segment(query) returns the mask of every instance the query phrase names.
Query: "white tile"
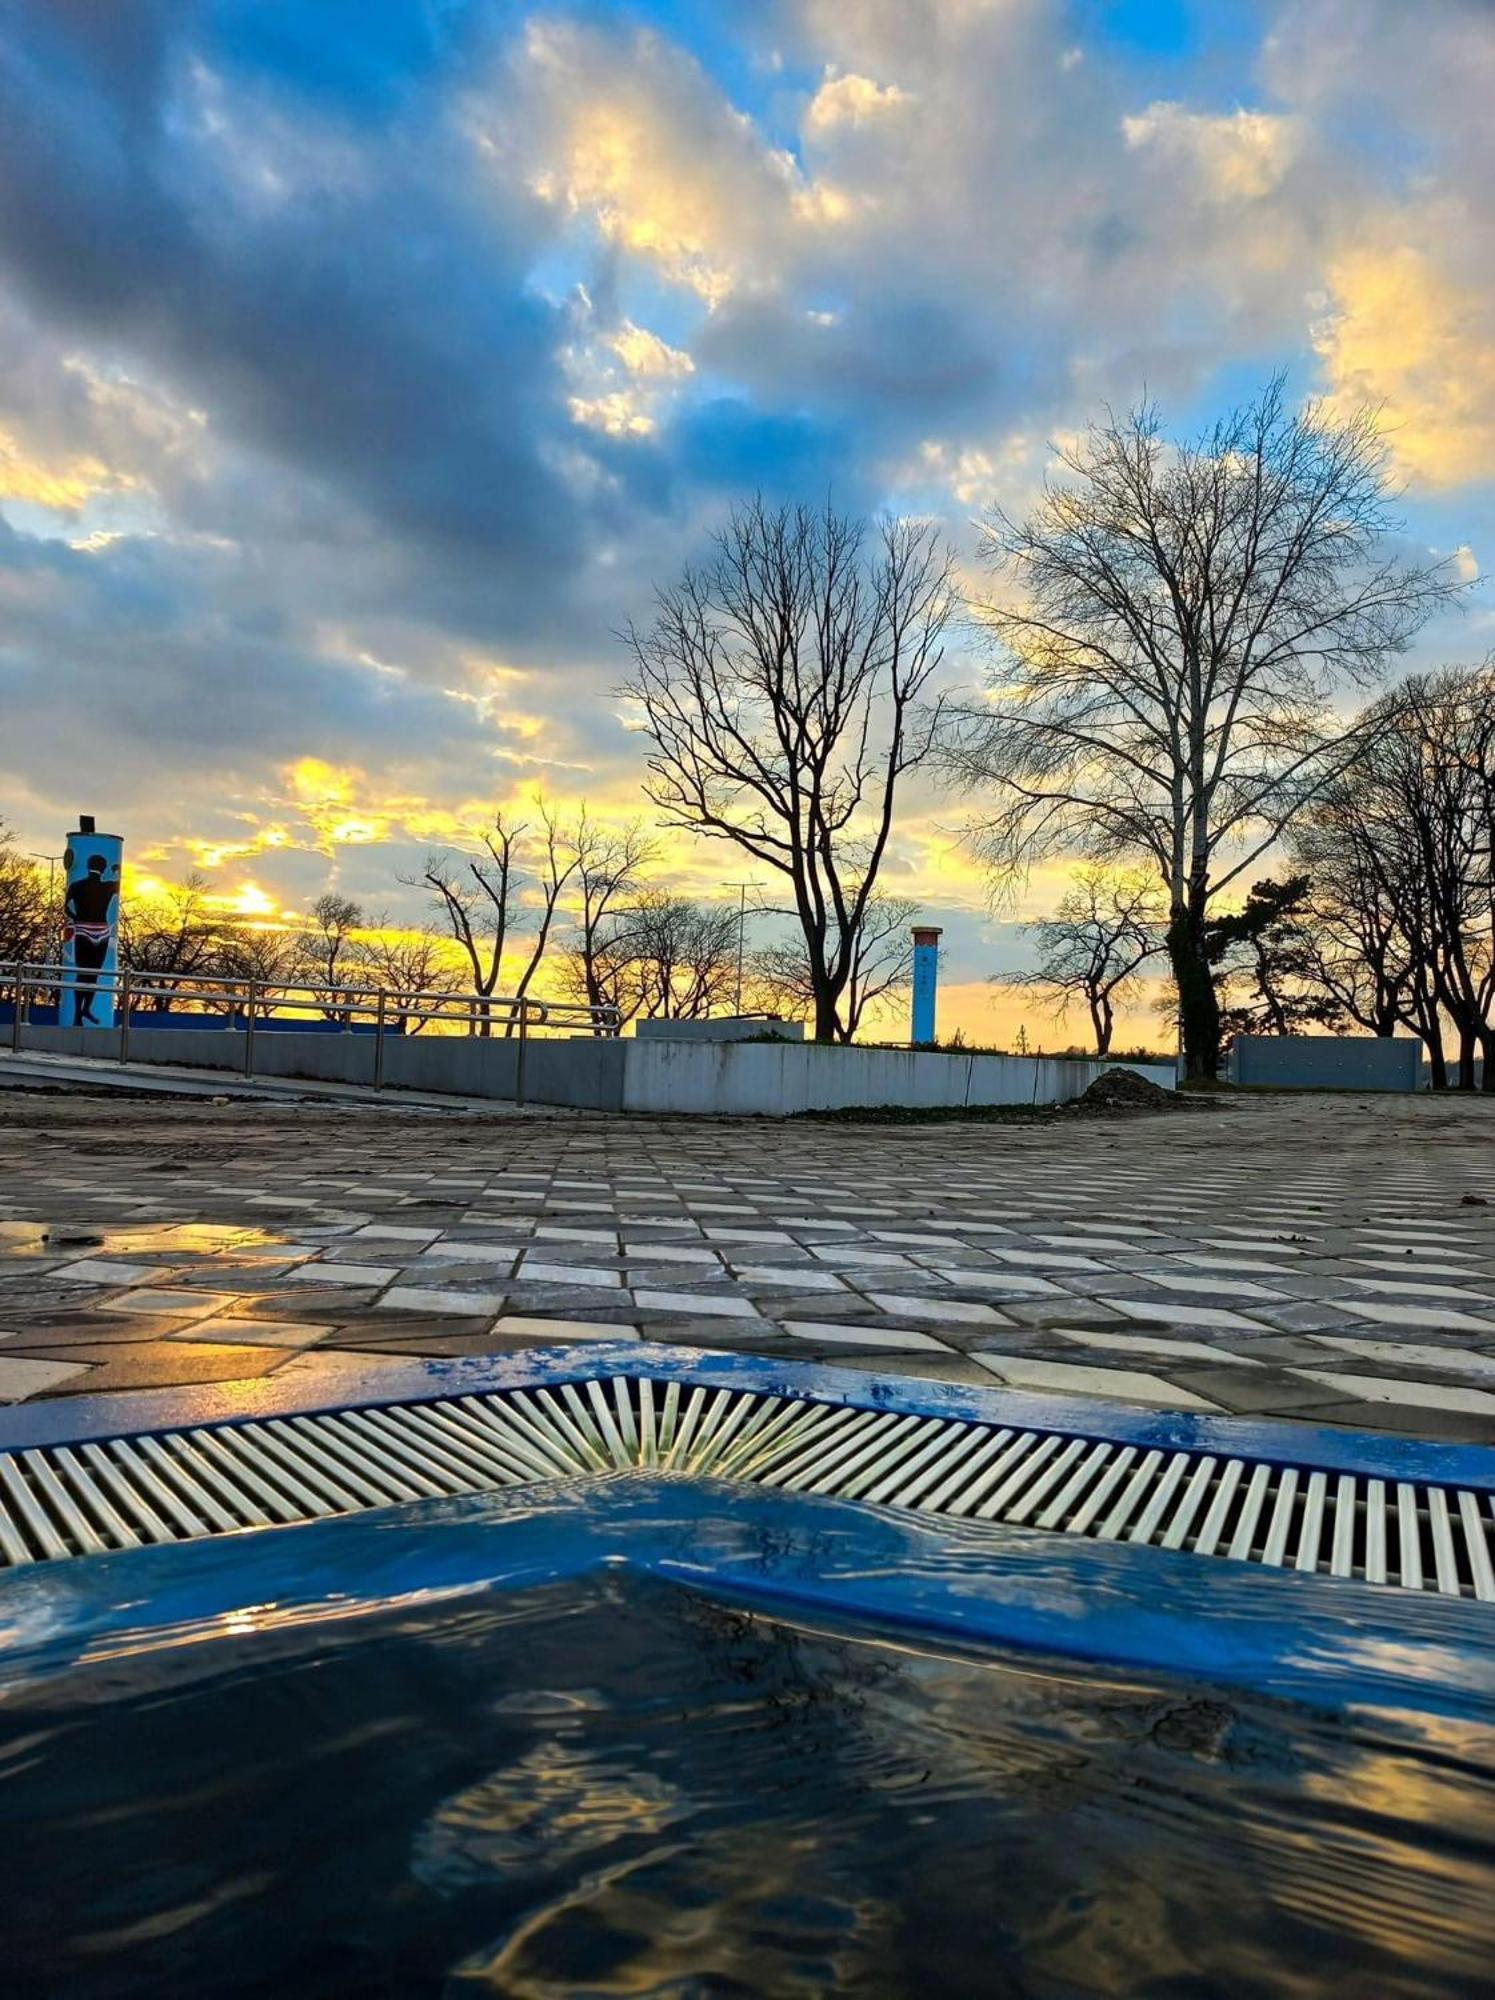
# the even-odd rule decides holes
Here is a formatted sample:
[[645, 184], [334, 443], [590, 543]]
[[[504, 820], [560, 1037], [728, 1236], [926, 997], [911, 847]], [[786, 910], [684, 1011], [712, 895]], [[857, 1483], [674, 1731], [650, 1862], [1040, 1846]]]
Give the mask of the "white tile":
[[0, 1357], [0, 1402], [19, 1402], [44, 1391], [58, 1387], [62, 1383], [84, 1372], [89, 1363]]
[[1347, 1282], [1357, 1287], [1398, 1297], [1421, 1297], [1446, 1299], [1470, 1305], [1495, 1305], [1495, 1298], [1460, 1287], [1430, 1281], [1350, 1278]]
[[1098, 1396], [1169, 1409], [1212, 1411], [1220, 1406], [1147, 1373], [1009, 1356], [998, 1353], [973, 1352], [967, 1356], [1013, 1387], [1036, 1391], [1048, 1390], [1067, 1395]]
[[784, 1231], [747, 1229], [734, 1227], [708, 1226], [704, 1232], [707, 1238], [714, 1242], [764, 1244], [783, 1246], [791, 1246], [792, 1240]]
[[1011, 1323], [991, 1308], [981, 1304], [962, 1301], [883, 1294], [870, 1294], [871, 1302], [883, 1312], [927, 1321], [1006, 1325]]
[[419, 1287], [415, 1286], [392, 1286], [378, 1302], [381, 1309], [455, 1315], [466, 1315], [496, 1313], [503, 1302], [503, 1292]]
[[1064, 1235], [1038, 1236], [1035, 1240], [1052, 1248], [1072, 1250], [1079, 1249], [1132, 1256], [1151, 1254], [1147, 1242], [1119, 1237], [1101, 1237], [1081, 1238]]
[[999, 1247], [993, 1252], [1003, 1263], [1023, 1267], [1063, 1270], [1091, 1275], [1108, 1275], [1108, 1267], [1093, 1260], [1048, 1249], [1034, 1250]]
[[447, 1261], [486, 1262], [499, 1263], [510, 1262], [521, 1253], [526, 1246], [520, 1243], [503, 1243], [443, 1238], [434, 1242], [418, 1254], [420, 1263]]
[[1359, 1299], [1328, 1302], [1353, 1317], [1372, 1320], [1389, 1325], [1468, 1332], [1495, 1341], [1495, 1319], [1487, 1319], [1441, 1307], [1420, 1307], [1399, 1302], [1392, 1303]]
[[129, 1286], [151, 1283], [160, 1284], [174, 1276], [174, 1267], [158, 1265], [142, 1265], [98, 1259], [83, 1259], [57, 1268], [43, 1274], [48, 1280]]
[[311, 1346], [334, 1330], [331, 1324], [271, 1321], [232, 1317], [220, 1317], [175, 1334], [172, 1338], [185, 1342], [207, 1342], [233, 1344], [260, 1344], [301, 1348]]
[[1255, 1361], [1203, 1342], [1172, 1339], [1162, 1335], [1120, 1333], [1102, 1329], [1079, 1329], [1055, 1328], [1050, 1330], [1064, 1340], [1101, 1350], [1112, 1350], [1123, 1353], [1157, 1354], [1182, 1362], [1201, 1362], [1252, 1367], [1261, 1365]]
[[1283, 1276], [1288, 1274], [1283, 1266], [1255, 1259], [1195, 1254], [1175, 1253], [1177, 1262], [1195, 1268], [1208, 1271], [1243, 1272], [1254, 1274]]
[[379, 1223], [370, 1223], [350, 1233], [350, 1240], [359, 1241], [366, 1239], [390, 1239], [402, 1243], [428, 1244], [434, 1241], [440, 1232], [431, 1228], [402, 1226]]
[[875, 1229], [869, 1232], [876, 1242], [902, 1244], [917, 1248], [963, 1250], [967, 1246], [958, 1238], [946, 1235], [912, 1231], [892, 1231], [881, 1229]]
[[1065, 1296], [1062, 1287], [1049, 1280], [1030, 1273], [938, 1265], [927, 1259], [924, 1266], [926, 1274], [963, 1289], [1019, 1294], [1025, 1297]]
[[1466, 1415], [1495, 1416], [1495, 1394], [1481, 1389], [1450, 1385], [1441, 1385], [1407, 1379], [1393, 1379], [1293, 1367], [1289, 1372], [1304, 1379], [1335, 1389], [1349, 1399], [1359, 1399], [1381, 1404], [1400, 1404], [1415, 1408], [1439, 1409]]
[[1372, 1271], [1389, 1278], [1408, 1280], [1415, 1273], [1425, 1278], [1483, 1279], [1483, 1273], [1473, 1271], [1463, 1264], [1453, 1264], [1407, 1259], [1387, 1261], [1366, 1257], [1358, 1257], [1350, 1260], [1359, 1268]]
[[847, 1289], [839, 1278], [832, 1273], [808, 1267], [734, 1266], [735, 1277], [742, 1283], [811, 1290], [842, 1291]]
[[662, 1262], [710, 1266], [721, 1269], [723, 1261], [721, 1253], [702, 1247], [686, 1245], [652, 1244], [631, 1238], [625, 1243], [625, 1253], [630, 1263]]
[[384, 1286], [400, 1276], [399, 1267], [364, 1266], [352, 1263], [327, 1263], [317, 1262], [305, 1265], [297, 1271], [297, 1283], [304, 1281], [347, 1286]]
[[750, 1301], [733, 1297], [713, 1296], [701, 1293], [639, 1290], [633, 1294], [636, 1304], [644, 1309], [696, 1315], [760, 1319], [761, 1315]]
[[884, 1251], [874, 1251], [855, 1244], [837, 1243], [821, 1246], [809, 1246], [813, 1256], [835, 1269], [851, 1269], [872, 1268], [908, 1270], [914, 1268], [908, 1255]]
[[510, 1314], [496, 1319], [488, 1331], [494, 1334], [562, 1340], [639, 1341], [642, 1337], [637, 1328], [629, 1324], [612, 1324], [538, 1315]]
[[1150, 1270], [1144, 1273], [1129, 1274], [1170, 1291], [1180, 1291], [1220, 1297], [1271, 1301], [1280, 1300], [1284, 1295], [1279, 1291], [1259, 1286], [1248, 1281], [1226, 1277], [1194, 1276]]
[[100, 1306], [98, 1310], [118, 1314], [158, 1315], [193, 1320], [204, 1319], [238, 1302], [241, 1294], [195, 1291], [190, 1288], [163, 1290], [141, 1287], [133, 1289], [123, 1297]]
[[527, 1255], [518, 1270], [516, 1282], [532, 1282], [570, 1284], [576, 1286], [619, 1288], [623, 1281], [620, 1271], [597, 1267], [561, 1265], [534, 1260]]
[[909, 1351], [934, 1351], [948, 1354], [952, 1351], [935, 1339], [914, 1329], [885, 1326], [850, 1326], [841, 1322], [782, 1321], [783, 1329], [795, 1337], [817, 1342], [844, 1344], [850, 1346], [877, 1347]]
[[541, 1224], [536, 1227], [534, 1234], [537, 1239], [579, 1242], [615, 1246], [618, 1239], [616, 1230], [608, 1230]]
[[1257, 1323], [1224, 1309], [1193, 1306], [1179, 1303], [1170, 1298], [1152, 1301], [1130, 1300], [1108, 1297], [1104, 1303], [1136, 1319], [1151, 1321], [1164, 1320], [1171, 1324], [1209, 1326], [1255, 1332], [1263, 1330]]
[[1495, 1356], [1469, 1352], [1454, 1346], [1443, 1347], [1413, 1343], [1321, 1334], [1310, 1336], [1315, 1345], [1327, 1347], [1395, 1368], [1402, 1366], [1455, 1375], [1470, 1375], [1495, 1379]]

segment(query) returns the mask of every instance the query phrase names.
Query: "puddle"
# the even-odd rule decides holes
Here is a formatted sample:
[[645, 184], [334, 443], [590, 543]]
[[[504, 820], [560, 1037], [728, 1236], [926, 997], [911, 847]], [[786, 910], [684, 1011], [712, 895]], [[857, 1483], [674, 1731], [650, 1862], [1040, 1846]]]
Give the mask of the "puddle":
[[172, 1253], [210, 1255], [279, 1250], [289, 1241], [282, 1233], [255, 1226], [202, 1223], [158, 1223], [112, 1226], [87, 1223], [47, 1223], [0, 1221], [0, 1262], [53, 1255], [95, 1253]]

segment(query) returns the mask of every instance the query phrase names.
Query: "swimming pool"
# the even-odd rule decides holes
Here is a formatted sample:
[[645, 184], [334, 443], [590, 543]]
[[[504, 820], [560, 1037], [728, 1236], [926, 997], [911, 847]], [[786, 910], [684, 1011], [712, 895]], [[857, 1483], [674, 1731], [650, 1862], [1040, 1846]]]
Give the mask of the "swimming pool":
[[[1484, 1979], [1495, 1804], [1491, 1611], [1461, 1595], [1399, 1592], [1167, 1550], [654, 1468], [358, 1511], [261, 1533], [207, 1536], [17, 1569], [0, 1585], [0, 1853], [11, 1977], [20, 1990], [70, 1994], [772, 1993], [1287, 1994], [1468, 1995]], [[953, 1405], [928, 1385], [839, 1376], [839, 1390], [885, 1413]], [[675, 1358], [678, 1380], [724, 1381], [702, 1357]], [[26, 1413], [34, 1435], [67, 1425], [57, 1408]], [[1031, 1407], [976, 1397], [988, 1418]]]

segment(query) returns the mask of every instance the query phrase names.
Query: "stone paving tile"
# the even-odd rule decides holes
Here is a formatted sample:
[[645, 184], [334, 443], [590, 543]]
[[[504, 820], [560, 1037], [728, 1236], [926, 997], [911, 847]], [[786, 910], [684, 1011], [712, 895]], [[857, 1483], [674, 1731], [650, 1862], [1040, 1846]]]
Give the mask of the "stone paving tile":
[[58, 1393], [69, 1380], [89, 1373], [87, 1360], [74, 1357], [62, 1360], [51, 1357], [18, 1357], [7, 1354], [0, 1357], [0, 1402], [22, 1401], [44, 1393]]
[[[272, 1372], [286, 1357], [287, 1349], [259, 1344], [216, 1345], [204, 1342], [186, 1342], [173, 1337], [156, 1343], [111, 1343], [92, 1348], [79, 1345], [68, 1348], [66, 1364], [56, 1362], [54, 1355], [44, 1356], [49, 1365], [72, 1366], [77, 1372], [49, 1393], [110, 1392], [117, 1390], [152, 1389], [192, 1383], [250, 1379]], [[0, 1359], [0, 1367], [9, 1366], [12, 1358], [9, 1348]]]
[[[1480, 1100], [1252, 1099], [1220, 1112], [1045, 1127], [816, 1125], [620, 1119], [393, 1119], [342, 1108], [147, 1105], [61, 1099], [0, 1107], [0, 1354], [80, 1368], [59, 1391], [112, 1384], [106, 1356], [130, 1346], [170, 1367], [236, 1345], [299, 1380], [379, 1352], [470, 1352], [500, 1341], [625, 1337], [830, 1358], [990, 1380], [993, 1367], [1131, 1397], [1138, 1379], [1173, 1391], [1175, 1406], [1301, 1414], [1305, 1420], [1495, 1438], [1480, 1392], [1495, 1361], [1495, 1207], [1495, 1172], [1495, 1106]], [[104, 1188], [86, 1150], [101, 1119], [110, 1129], [110, 1169]]]

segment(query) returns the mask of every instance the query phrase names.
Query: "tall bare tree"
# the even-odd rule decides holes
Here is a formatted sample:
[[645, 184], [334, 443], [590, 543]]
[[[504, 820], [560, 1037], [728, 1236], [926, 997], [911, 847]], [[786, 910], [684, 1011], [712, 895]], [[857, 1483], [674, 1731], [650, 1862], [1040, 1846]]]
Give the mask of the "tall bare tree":
[[13, 831], [0, 819], [0, 963], [42, 963], [57, 957], [58, 908], [48, 893], [47, 876], [32, 859], [17, 848]]
[[478, 836], [483, 853], [466, 857], [466, 867], [451, 853], [429, 855], [422, 876], [410, 879], [410, 886], [424, 885], [468, 968], [475, 1004], [474, 1032], [486, 1037], [493, 1031], [487, 1003], [497, 988], [518, 885], [516, 850], [525, 828], [516, 826], [501, 813]]
[[875, 529], [826, 509], [770, 508], [759, 499], [734, 514], [707, 562], [658, 595], [653, 624], [627, 633], [635, 667], [623, 692], [638, 704], [651, 745], [645, 791], [667, 823], [734, 844], [786, 878], [810, 969], [816, 1039], [835, 1040], [844, 1030], [843, 1006], [862, 920], [888, 847], [899, 780], [930, 753], [942, 704], [928, 697], [954, 602], [949, 553], [929, 526], [889, 520]]
[[315, 900], [311, 909], [311, 922], [300, 938], [300, 964], [298, 969], [305, 983], [328, 989], [328, 995], [319, 1008], [325, 1019], [347, 1026], [352, 1018], [349, 1008], [351, 989], [362, 983], [356, 962], [358, 955], [357, 933], [364, 925], [363, 907], [355, 900], [329, 890]]
[[1459, 1083], [1470, 1088], [1482, 1058], [1486, 1089], [1495, 1085], [1495, 662], [1414, 677], [1371, 708], [1376, 727], [1364, 755], [1316, 804], [1294, 839], [1297, 855], [1315, 871], [1319, 978], [1355, 1018], [1382, 1034], [1404, 1024], [1424, 1039], [1435, 1086], [1448, 1081], [1445, 1027], [1456, 1041]]
[[1082, 1000], [1088, 1012], [1098, 1058], [1110, 1054], [1117, 1002], [1134, 986], [1142, 967], [1165, 951], [1166, 903], [1155, 877], [1140, 869], [1123, 872], [1091, 862], [1077, 869], [1051, 917], [1019, 926], [1037, 945], [1037, 964], [1034, 968], [996, 975], [995, 983], [1048, 992], [1054, 1017], [1062, 1020], [1075, 1000]]
[[210, 979], [224, 967], [222, 928], [207, 903], [208, 878], [194, 871], [181, 883], [147, 899], [131, 897], [121, 906], [117, 955], [122, 970], [149, 975], [152, 987], [146, 1010], [159, 1013], [168, 1011], [184, 985]]
[[[399, 1010], [417, 1005], [417, 996], [437, 996], [459, 992], [462, 983], [448, 941], [428, 931], [409, 932], [392, 928], [387, 914], [373, 918], [367, 931], [358, 941], [357, 959], [360, 978], [384, 992]], [[424, 1019], [396, 1015], [406, 1036], [418, 1034], [428, 1025]]]
[[[875, 894], [864, 906], [861, 921], [850, 951], [850, 970], [843, 997], [837, 1039], [853, 1042], [870, 1006], [894, 999], [907, 990], [912, 980], [912, 924], [921, 907], [916, 900]], [[755, 953], [752, 968], [754, 989], [765, 1005], [797, 1017], [814, 1011], [814, 984], [811, 966], [800, 941], [767, 945]]]
[[1180, 1002], [1187, 1074], [1210, 1078], [1218, 1072], [1221, 1009], [1205, 941], [1211, 901], [1243, 876], [1359, 752], [1365, 729], [1347, 731], [1326, 706], [1336, 688], [1372, 679], [1457, 586], [1451, 570], [1394, 551], [1387, 456], [1373, 412], [1338, 422], [1319, 406], [1288, 409], [1281, 379], [1191, 443], [1171, 445], [1152, 406], [1092, 428], [1082, 443], [1060, 454], [1065, 473], [1024, 522], [993, 514], [984, 550], [1010, 589], [983, 613], [1001, 651], [987, 699], [950, 718], [947, 763], [961, 781], [996, 786], [997, 807], [974, 831], [1000, 881], [1014, 879], [1034, 858], [1057, 851], [1151, 863], [1169, 900], [1167, 947]]
[[636, 820], [620, 828], [605, 828], [589, 821], [584, 805], [580, 813], [575, 876], [576, 915], [574, 935], [563, 980], [571, 997], [592, 1008], [615, 1003], [616, 971], [614, 915], [636, 891], [641, 871], [655, 855], [656, 846]]

